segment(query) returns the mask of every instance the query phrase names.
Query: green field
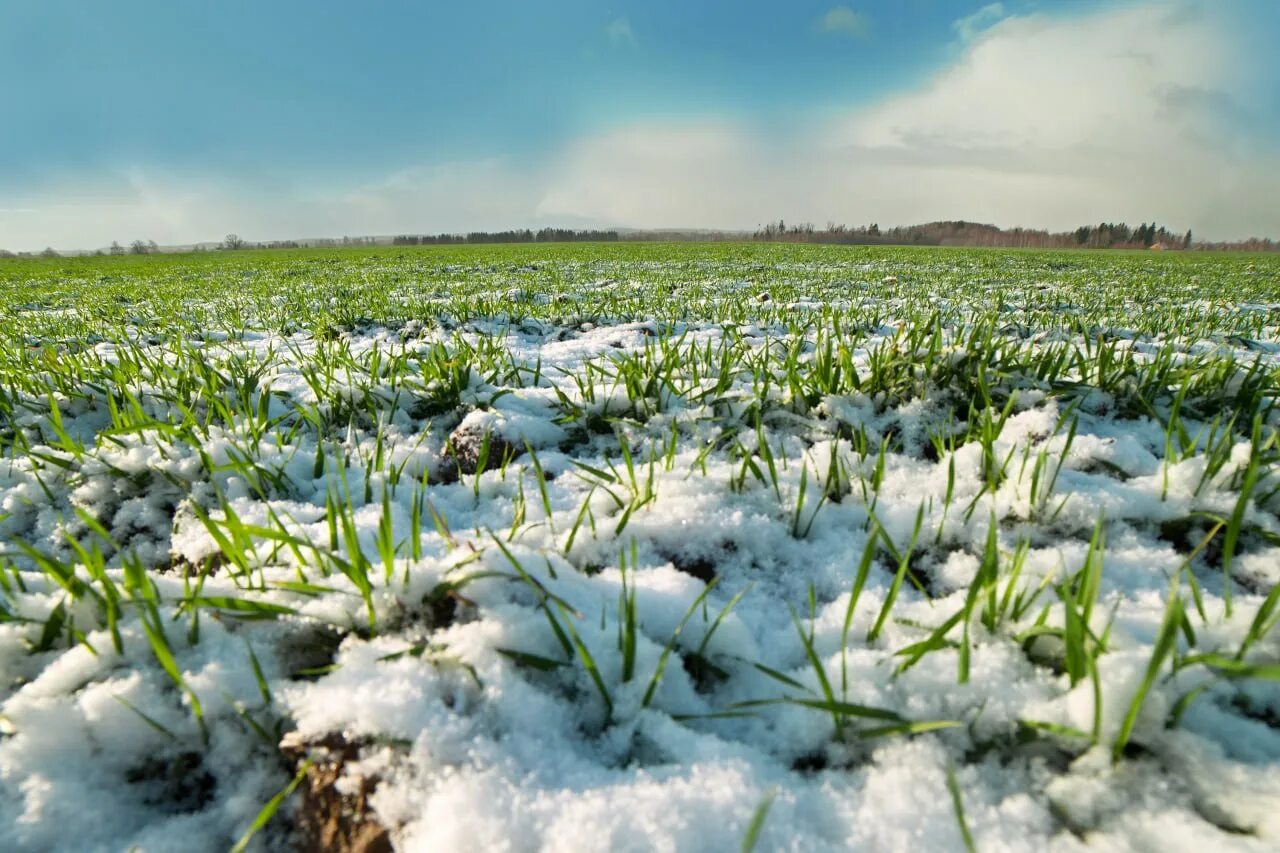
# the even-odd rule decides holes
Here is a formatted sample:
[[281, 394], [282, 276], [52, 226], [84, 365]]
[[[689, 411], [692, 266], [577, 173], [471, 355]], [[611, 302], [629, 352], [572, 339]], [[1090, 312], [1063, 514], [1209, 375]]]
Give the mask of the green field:
[[1125, 849], [1157, 847], [1275, 849], [1280, 823], [1280, 257], [1263, 255], [626, 243], [365, 249], [0, 261], [0, 845], [8, 849], [219, 849], [383, 837], [398, 849], [738, 849], [745, 837], [766, 849]]

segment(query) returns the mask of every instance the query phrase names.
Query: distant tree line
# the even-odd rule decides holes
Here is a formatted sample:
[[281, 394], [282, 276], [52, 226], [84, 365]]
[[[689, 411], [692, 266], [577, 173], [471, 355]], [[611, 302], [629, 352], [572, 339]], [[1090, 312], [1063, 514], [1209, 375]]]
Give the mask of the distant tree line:
[[304, 244], [294, 240], [268, 241], [251, 243], [245, 240], [235, 233], [229, 233], [217, 248], [222, 250], [231, 251], [246, 249], [295, 249], [304, 248]]
[[808, 223], [790, 225], [781, 220], [761, 227], [751, 236], [755, 241], [887, 245], [975, 246], [1026, 248], [1074, 248], [1175, 249], [1273, 251], [1280, 247], [1274, 240], [1253, 238], [1239, 241], [1210, 243], [1195, 242], [1191, 230], [1180, 234], [1154, 222], [1132, 227], [1125, 223], [1104, 222], [1094, 226], [1086, 225], [1069, 232], [1050, 232], [1046, 230], [1021, 228], [1002, 229], [994, 225], [962, 221], [944, 221], [882, 229], [878, 224], [854, 227], [832, 223], [820, 229]]
[[701, 229], [669, 229], [667, 230], [654, 230], [632, 231], [626, 233], [624, 239], [628, 241], [643, 242], [738, 242], [752, 238], [750, 231], [732, 231]]
[[1073, 232], [1076, 244], [1096, 248], [1113, 248], [1117, 247], [1134, 248], [1149, 248], [1156, 244], [1166, 248], [1190, 248], [1192, 244], [1192, 233], [1189, 229], [1184, 235], [1175, 235], [1162, 226], [1158, 226], [1154, 223], [1142, 223], [1137, 229], [1132, 229], [1125, 223], [1102, 223], [1096, 226], [1082, 226]]
[[1226, 242], [1211, 242], [1207, 241], [1195, 243], [1195, 248], [1204, 250], [1225, 251], [1273, 252], [1280, 251], [1280, 242], [1269, 238], [1251, 238], [1243, 240]]
[[1033, 248], [1062, 248], [1079, 247], [1102, 248], [1189, 248], [1193, 245], [1191, 231], [1179, 235], [1155, 223], [1143, 223], [1135, 228], [1123, 223], [1101, 223], [1095, 226], [1082, 226], [1071, 232], [1050, 232], [1046, 230], [1021, 228], [1002, 229], [994, 225], [963, 221], [942, 221], [883, 229], [877, 224], [854, 227], [831, 223], [821, 230], [808, 223], [790, 225], [781, 220], [763, 226], [754, 233], [753, 238], [758, 241], [901, 245], [970, 246]]
[[523, 229], [489, 232], [470, 232], [465, 234], [399, 235], [393, 238], [392, 245], [426, 245], [449, 244], [562, 242], [611, 242], [620, 240], [618, 231], [592, 230], [579, 230], [547, 227], [536, 231]]
[[[706, 229], [634, 231], [621, 236], [617, 230], [582, 230], [554, 228], [470, 232], [463, 234], [399, 235], [391, 238], [371, 236], [249, 242], [231, 232], [216, 248], [222, 250], [253, 249], [302, 249], [314, 247], [356, 247], [452, 244], [638, 241], [733, 241], [747, 239], [756, 241], [877, 245], [969, 246], [1027, 248], [1147, 248], [1269, 252], [1280, 251], [1280, 242], [1270, 238], [1254, 238], [1232, 241], [1195, 241], [1190, 230], [1180, 234], [1154, 222], [1132, 227], [1122, 222], [1082, 226], [1070, 232], [1050, 232], [1042, 229], [1010, 228], [961, 220], [882, 228], [876, 223], [858, 226], [829, 223], [822, 229], [808, 223], [790, 224], [782, 220], [761, 226], [755, 233]], [[162, 251], [155, 241], [138, 239], [124, 247], [116, 240], [105, 250], [71, 252], [83, 255], [145, 255]], [[61, 257], [53, 247], [38, 252], [14, 252], [0, 249], [0, 258]], [[215, 244], [204, 244], [177, 251], [205, 251]]]

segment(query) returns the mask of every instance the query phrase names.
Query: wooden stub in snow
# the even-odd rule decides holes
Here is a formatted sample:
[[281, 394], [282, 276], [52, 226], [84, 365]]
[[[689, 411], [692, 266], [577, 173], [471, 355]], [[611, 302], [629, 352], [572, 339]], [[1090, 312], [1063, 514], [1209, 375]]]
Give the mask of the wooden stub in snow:
[[[347, 763], [358, 760], [362, 743], [349, 740], [339, 733], [332, 733], [318, 740], [306, 740], [291, 732], [280, 743], [281, 752], [293, 766], [298, 767], [309, 757], [312, 763], [301, 787], [301, 799], [294, 813], [297, 849], [308, 851], [329, 851], [345, 853], [390, 853], [393, 849], [387, 829], [377, 822], [367, 801], [380, 780], [375, 777], [347, 775]], [[345, 777], [341, 792], [337, 783]]]

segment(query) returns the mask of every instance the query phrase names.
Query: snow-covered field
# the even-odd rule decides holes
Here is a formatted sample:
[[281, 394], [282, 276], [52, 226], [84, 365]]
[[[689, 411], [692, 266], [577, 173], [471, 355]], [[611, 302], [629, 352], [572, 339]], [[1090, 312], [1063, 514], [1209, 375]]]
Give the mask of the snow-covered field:
[[1280, 360], [1280, 262], [1265, 258], [753, 246], [619, 246], [434, 249], [0, 264], [0, 849], [9, 850], [222, 850], [234, 844], [408, 850], [1059, 850], [1274, 850], [1280, 843]]

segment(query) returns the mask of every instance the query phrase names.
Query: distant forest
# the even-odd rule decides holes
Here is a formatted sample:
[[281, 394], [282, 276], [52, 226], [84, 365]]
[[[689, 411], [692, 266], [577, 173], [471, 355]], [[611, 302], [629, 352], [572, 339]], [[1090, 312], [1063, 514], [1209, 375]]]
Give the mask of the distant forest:
[[789, 225], [780, 219], [757, 230], [752, 236], [754, 241], [882, 245], [969, 246], [1027, 248], [1088, 248], [1276, 251], [1280, 246], [1275, 240], [1255, 238], [1230, 242], [1195, 242], [1191, 230], [1179, 234], [1153, 222], [1133, 227], [1125, 223], [1105, 223], [1081, 226], [1073, 231], [1063, 232], [1021, 228], [1002, 229], [994, 225], [962, 221], [941, 221], [924, 224], [881, 229], [878, 224], [854, 227], [831, 223], [820, 229], [808, 223]]
[[422, 245], [445, 244], [490, 243], [582, 242], [611, 242], [620, 240], [618, 231], [592, 230], [578, 230], [548, 227], [535, 231], [525, 229], [491, 232], [471, 232], [464, 234], [411, 235], [399, 235], [392, 238], [392, 245]]

